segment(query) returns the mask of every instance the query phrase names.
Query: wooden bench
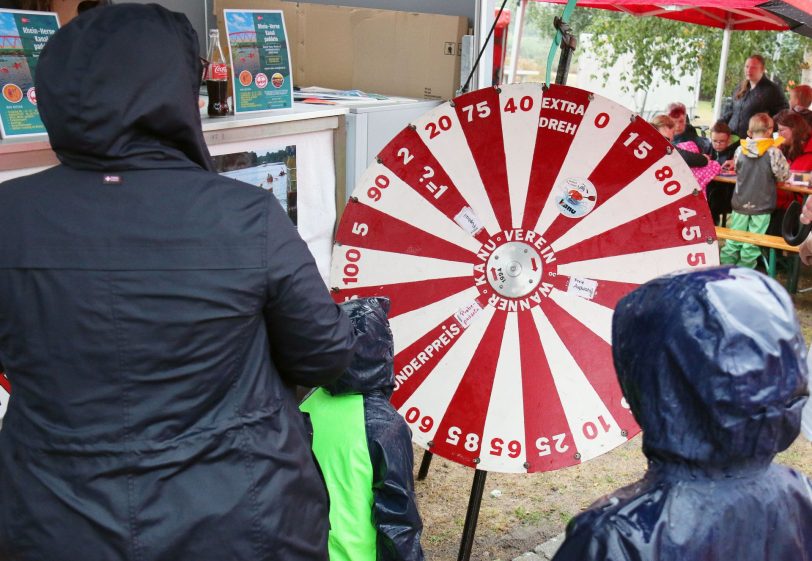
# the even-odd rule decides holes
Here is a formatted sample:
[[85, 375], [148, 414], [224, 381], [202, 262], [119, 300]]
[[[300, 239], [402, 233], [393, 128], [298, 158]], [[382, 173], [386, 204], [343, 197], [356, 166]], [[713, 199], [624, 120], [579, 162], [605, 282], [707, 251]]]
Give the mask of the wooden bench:
[[786, 287], [790, 293], [795, 293], [797, 289], [799, 269], [799, 247], [788, 245], [783, 237], [742, 231], [716, 226], [717, 239], [730, 240], [755, 245], [768, 250], [768, 257], [766, 261], [767, 274], [774, 279], [776, 275], [776, 251], [780, 250], [796, 254], [791, 257], [791, 265]]

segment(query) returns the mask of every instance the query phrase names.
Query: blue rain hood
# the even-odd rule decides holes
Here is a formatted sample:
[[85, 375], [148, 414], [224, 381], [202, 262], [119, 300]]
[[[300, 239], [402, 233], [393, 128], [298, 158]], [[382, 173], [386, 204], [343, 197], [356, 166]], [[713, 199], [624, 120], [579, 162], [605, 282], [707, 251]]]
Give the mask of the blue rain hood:
[[803, 473], [771, 462], [776, 453], [788, 447], [799, 433], [801, 409], [806, 401], [806, 376], [805, 347], [789, 296], [777, 282], [752, 270], [726, 267], [680, 273], [655, 279], [627, 295], [616, 307], [612, 331], [614, 362], [625, 397], [643, 431], [643, 449], [650, 462], [644, 478], [601, 499], [569, 523], [565, 540], [553, 561], [812, 561], [812, 484]]
[[805, 346], [790, 297], [777, 282], [753, 270], [741, 268], [718, 268], [660, 277], [640, 287], [619, 302], [613, 318], [613, 356], [619, 380], [637, 422], [644, 428], [643, 451], [651, 461], [684, 463], [720, 468], [753, 463], [768, 464], [776, 453], [787, 448], [798, 437], [801, 411], [806, 400], [806, 379]]
[[340, 395], [356, 393], [365, 394], [375, 390], [381, 390], [387, 398], [391, 396], [395, 385], [394, 374], [394, 353], [393, 338], [387, 318], [390, 305], [389, 299], [384, 297], [371, 297], [350, 300], [340, 305], [350, 319], [357, 339], [355, 355], [350, 365], [334, 383], [323, 387], [333, 395]]

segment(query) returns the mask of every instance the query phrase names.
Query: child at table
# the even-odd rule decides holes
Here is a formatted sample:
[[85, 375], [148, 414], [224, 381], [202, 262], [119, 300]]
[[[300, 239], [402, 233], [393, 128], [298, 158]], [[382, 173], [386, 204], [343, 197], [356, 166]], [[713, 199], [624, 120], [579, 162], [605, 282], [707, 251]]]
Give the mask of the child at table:
[[707, 185], [720, 171], [720, 164], [710, 160], [708, 156], [703, 154], [695, 141], [689, 140], [675, 144], [675, 133], [677, 124], [675, 120], [668, 115], [663, 114], [654, 117], [649, 123], [653, 126], [667, 139], [676, 147], [677, 151], [689, 166], [699, 185], [703, 194], [705, 194]]
[[710, 129], [711, 146], [705, 153], [713, 160], [724, 166], [728, 162], [733, 163], [732, 159], [735, 153], [736, 147], [732, 142], [732, 132], [727, 124], [722, 121], [717, 121]]
[[[743, 140], [733, 156], [737, 179], [731, 202], [732, 210], [728, 225], [732, 229], [760, 234], [765, 234], [770, 222], [770, 216], [776, 205], [776, 183], [787, 180], [789, 176], [789, 164], [778, 147], [783, 142], [783, 138], [772, 139], [774, 121], [767, 113], [757, 113], [750, 118], [748, 125], [748, 138]], [[760, 247], [750, 244], [727, 240], [720, 253], [721, 264], [731, 264], [754, 268], [761, 253]]]

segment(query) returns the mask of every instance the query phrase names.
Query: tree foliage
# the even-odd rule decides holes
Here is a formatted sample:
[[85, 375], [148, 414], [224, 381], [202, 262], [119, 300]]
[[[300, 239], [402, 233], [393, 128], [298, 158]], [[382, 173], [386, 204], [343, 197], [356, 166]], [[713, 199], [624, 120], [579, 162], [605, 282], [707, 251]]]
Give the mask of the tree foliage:
[[[654, 17], [640, 17], [603, 10], [576, 8], [571, 19], [572, 28], [579, 34], [588, 33], [592, 35], [593, 51], [604, 71], [601, 77], [605, 84], [612, 80], [622, 79], [628, 91], [644, 91], [650, 87], [655, 76], [675, 84], [681, 83], [683, 77], [701, 69], [700, 98], [713, 99], [719, 68], [723, 30]], [[783, 84], [799, 83], [804, 62], [804, 51], [812, 46], [812, 40], [792, 32], [756, 32], [734, 31], [731, 36], [729, 56], [725, 74], [725, 96], [729, 94], [743, 78], [743, 68], [746, 58], [753, 53], [763, 54], [767, 62], [767, 75]], [[527, 25], [536, 27], [544, 35], [552, 37], [553, 29], [552, 24], [553, 16], [561, 13], [562, 7], [531, 2], [527, 15]], [[630, 58], [631, 74], [622, 77], [612, 76], [610, 72], [616, 60], [625, 56]]]

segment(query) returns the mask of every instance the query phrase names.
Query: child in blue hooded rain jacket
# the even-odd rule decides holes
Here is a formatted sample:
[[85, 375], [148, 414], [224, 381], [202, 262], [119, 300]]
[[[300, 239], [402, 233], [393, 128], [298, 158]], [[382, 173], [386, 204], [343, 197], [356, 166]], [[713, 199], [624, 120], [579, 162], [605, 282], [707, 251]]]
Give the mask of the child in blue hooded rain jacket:
[[645, 284], [619, 301], [613, 318], [612, 335], [614, 362], [622, 390], [643, 433], [643, 450], [650, 463], [645, 478], [602, 499], [572, 520], [567, 529], [567, 537], [553, 561], [812, 561], [812, 481], [794, 469], [772, 463], [775, 454], [789, 447], [799, 434], [801, 412], [807, 399], [807, 374], [805, 346], [790, 297], [776, 281], [750, 269], [718, 267], [661, 277]]

